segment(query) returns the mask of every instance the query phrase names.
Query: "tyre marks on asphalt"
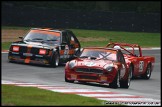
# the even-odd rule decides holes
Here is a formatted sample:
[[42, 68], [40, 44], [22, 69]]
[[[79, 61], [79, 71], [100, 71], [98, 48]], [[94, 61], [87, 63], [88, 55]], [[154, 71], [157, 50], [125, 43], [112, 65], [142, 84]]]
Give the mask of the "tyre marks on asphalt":
[[[116, 104], [123, 104], [128, 105], [137, 104], [135, 105], [139, 104], [140, 106], [143, 105], [148, 105], [146, 106], [151, 105], [149, 106], [157, 105], [161, 105], [161, 104], [160, 100], [155, 99], [151, 98], [147, 98], [142, 96], [131, 95], [129, 94], [125, 94], [114, 92], [103, 90], [97, 90], [87, 89], [83, 89], [75, 87], [59, 86], [52, 85], [48, 85], [32, 83], [28, 83], [16, 81], [9, 81], [3, 80], [1, 81], [2, 83], [0, 84], [6, 84], [18, 86], [29, 87], [36, 87], [42, 89], [48, 90], [56, 92], [60, 92], [70, 94], [76, 94], [81, 96], [97, 98], [97, 99], [104, 100], [108, 102], [113, 102]], [[109, 103], [107, 103], [109, 104], [111, 104]], [[114, 103], [111, 103], [112, 104]]]

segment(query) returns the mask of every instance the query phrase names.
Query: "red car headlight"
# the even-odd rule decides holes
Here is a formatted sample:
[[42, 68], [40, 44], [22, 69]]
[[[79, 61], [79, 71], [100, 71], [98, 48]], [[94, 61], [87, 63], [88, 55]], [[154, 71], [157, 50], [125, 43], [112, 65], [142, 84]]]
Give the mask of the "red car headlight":
[[76, 62], [77, 61], [73, 60], [69, 62], [69, 68], [72, 69], [76, 66]]
[[105, 65], [104, 68], [105, 69], [109, 72], [113, 71], [113, 64], [108, 64], [110, 65]]
[[18, 52], [20, 48], [19, 46], [13, 46], [12, 50], [15, 52]]
[[39, 54], [44, 55], [46, 54], [46, 50], [44, 49], [40, 49], [39, 52]]

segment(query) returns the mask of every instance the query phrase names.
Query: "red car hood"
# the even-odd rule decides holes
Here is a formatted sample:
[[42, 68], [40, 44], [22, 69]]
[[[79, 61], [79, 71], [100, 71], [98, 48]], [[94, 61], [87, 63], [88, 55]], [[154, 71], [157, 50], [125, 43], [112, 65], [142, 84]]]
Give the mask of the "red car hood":
[[84, 66], [91, 67], [103, 67], [107, 64], [110, 65], [108, 64], [113, 64], [113, 62], [109, 60], [97, 59], [94, 60], [90, 59], [80, 59], [78, 60], [77, 61], [77, 66], [81, 66], [79, 67], [83, 66], [86, 67]]

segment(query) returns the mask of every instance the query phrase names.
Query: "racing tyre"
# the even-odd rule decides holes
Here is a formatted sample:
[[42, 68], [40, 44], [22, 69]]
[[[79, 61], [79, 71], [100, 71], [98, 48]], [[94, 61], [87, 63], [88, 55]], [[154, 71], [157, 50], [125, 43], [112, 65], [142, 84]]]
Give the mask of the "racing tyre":
[[13, 63], [14, 61], [9, 59], [9, 54], [8, 57], [8, 61], [9, 63]]
[[129, 70], [128, 74], [129, 72], [127, 80], [120, 81], [120, 87], [123, 88], [129, 88], [132, 76], [132, 70], [133, 72], [132, 66], [130, 66]]
[[75, 53], [76, 56], [79, 56], [80, 52], [80, 49], [78, 49]]
[[[131, 80], [136, 78], [134, 77], [133, 72], [133, 65], [130, 65], [129, 72], [130, 72], [132, 73], [130, 74]], [[131, 70], [131, 71], [130, 71], [130, 70]]]
[[148, 64], [145, 74], [143, 75], [142, 76], [143, 79], [150, 79], [151, 75], [151, 64]]
[[14, 63], [14, 61], [10, 60], [7, 61], [10, 63]]
[[74, 80], [68, 80], [65, 75], [65, 82], [74, 83]]
[[117, 72], [119, 73], [117, 73], [115, 78], [112, 83], [109, 83], [109, 87], [112, 88], [116, 88], [120, 87], [120, 71]]
[[59, 63], [59, 58], [60, 60], [59, 55], [59, 53], [57, 52], [55, 52], [52, 59], [51, 66], [54, 67], [58, 67]]

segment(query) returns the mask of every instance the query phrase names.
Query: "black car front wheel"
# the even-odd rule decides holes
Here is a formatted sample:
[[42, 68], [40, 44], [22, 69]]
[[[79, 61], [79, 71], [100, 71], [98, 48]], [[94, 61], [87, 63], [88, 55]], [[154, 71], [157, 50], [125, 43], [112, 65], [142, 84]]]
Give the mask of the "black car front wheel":
[[80, 48], [77, 50], [76, 51], [74, 55], [76, 56], [79, 56], [80, 52]]
[[10, 63], [14, 63], [14, 61], [10, 60], [7, 61]]
[[58, 52], [55, 52], [53, 55], [51, 63], [52, 68], [53, 67], [58, 67], [59, 63], [60, 57]]

